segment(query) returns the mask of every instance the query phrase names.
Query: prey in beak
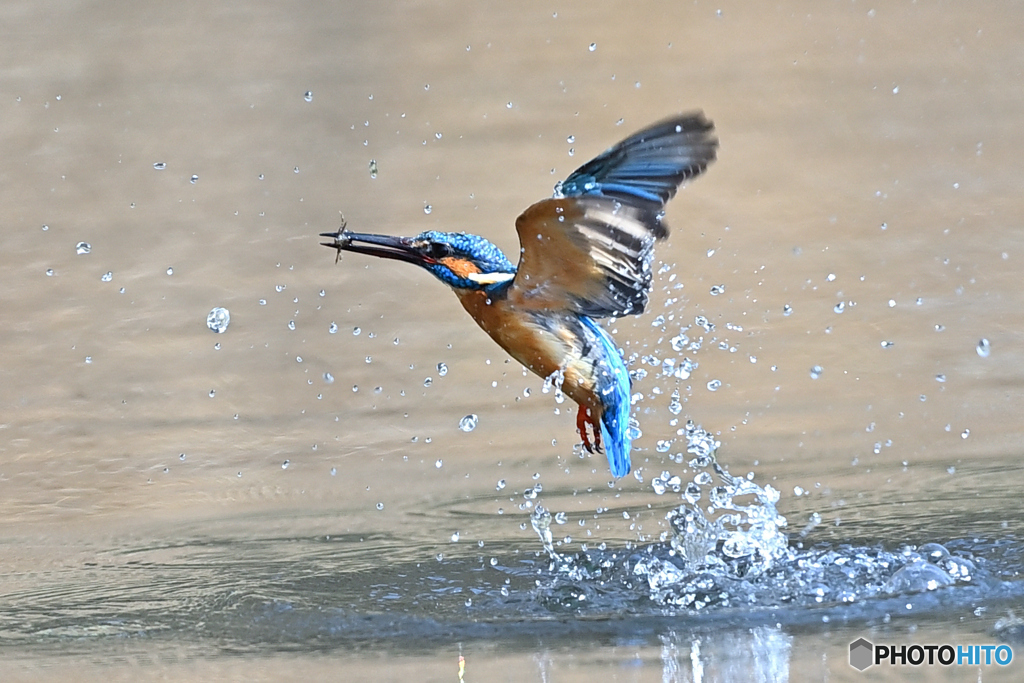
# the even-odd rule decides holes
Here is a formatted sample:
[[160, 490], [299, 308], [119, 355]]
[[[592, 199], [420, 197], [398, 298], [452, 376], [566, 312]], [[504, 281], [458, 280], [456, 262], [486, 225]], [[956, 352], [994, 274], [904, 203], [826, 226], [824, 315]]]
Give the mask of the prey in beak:
[[337, 249], [336, 264], [340, 259], [341, 251], [347, 251], [408, 262], [421, 266], [435, 262], [412, 244], [412, 239], [403, 237], [351, 232], [346, 229], [346, 222], [342, 218], [342, 223], [337, 232], [321, 233], [321, 237], [333, 238], [331, 242], [321, 242], [322, 246]]

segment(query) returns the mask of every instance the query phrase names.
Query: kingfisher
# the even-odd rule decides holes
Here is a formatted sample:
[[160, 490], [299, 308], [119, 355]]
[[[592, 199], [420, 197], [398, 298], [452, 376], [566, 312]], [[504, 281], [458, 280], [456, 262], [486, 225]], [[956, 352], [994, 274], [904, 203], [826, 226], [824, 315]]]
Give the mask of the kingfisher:
[[412, 237], [351, 232], [344, 223], [336, 232], [320, 233], [332, 241], [320, 243], [337, 251], [336, 262], [344, 251], [409, 262], [425, 269], [453, 290], [467, 312], [505, 351], [531, 371], [560, 387], [562, 392], [578, 404], [577, 429], [587, 452], [605, 451], [612, 476], [619, 479], [630, 472], [631, 430], [631, 380], [620, 350], [598, 319], [640, 314], [647, 306], [652, 280], [651, 264], [655, 242], [668, 236], [663, 209], [682, 183], [702, 173], [715, 158], [718, 144], [712, 123], [697, 111], [664, 119], [631, 135], [584, 164], [555, 186], [554, 195], [530, 206], [515, 221], [521, 248], [518, 264], [513, 264], [497, 246], [478, 235], [429, 230]]

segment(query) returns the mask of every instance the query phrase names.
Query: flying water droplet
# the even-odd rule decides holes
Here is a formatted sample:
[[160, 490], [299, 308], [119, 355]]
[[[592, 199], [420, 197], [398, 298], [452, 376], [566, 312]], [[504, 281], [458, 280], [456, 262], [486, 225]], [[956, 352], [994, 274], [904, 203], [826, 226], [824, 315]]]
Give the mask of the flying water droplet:
[[448, 373], [448, 366], [443, 362], [437, 363], [437, 370], [439, 375], [443, 377]]
[[310, 91], [306, 91], [304, 95], [304, 100], [307, 102], [312, 102], [313, 100], [313, 93]]
[[76, 246], [76, 254], [81, 255], [90, 254], [92, 247], [88, 242], [81, 241]]
[[111, 281], [113, 276], [112, 271], [109, 271], [102, 276], [101, 277], [101, 281], [104, 282], [109, 282]]
[[813, 379], [817, 379], [821, 376], [823, 372], [823, 368], [819, 365], [814, 365], [810, 370], [810, 377]]
[[374, 180], [378, 174], [378, 170], [377, 163], [375, 159], [371, 159], [369, 163], [369, 167], [370, 177]]
[[474, 430], [478, 423], [478, 416], [475, 414], [469, 414], [462, 418], [459, 423], [459, 429], [464, 432], [470, 432]]
[[226, 308], [216, 307], [209, 312], [207, 320], [207, 325], [210, 330], [216, 333], [224, 333], [230, 324], [230, 313]]
[[157, 162], [153, 164], [153, 168], [156, 170], [165, 170], [167, 166], [168, 165], [164, 162]]
[[982, 358], [986, 358], [990, 356], [990, 341], [986, 338], [982, 338], [978, 343], [976, 349], [977, 354]]

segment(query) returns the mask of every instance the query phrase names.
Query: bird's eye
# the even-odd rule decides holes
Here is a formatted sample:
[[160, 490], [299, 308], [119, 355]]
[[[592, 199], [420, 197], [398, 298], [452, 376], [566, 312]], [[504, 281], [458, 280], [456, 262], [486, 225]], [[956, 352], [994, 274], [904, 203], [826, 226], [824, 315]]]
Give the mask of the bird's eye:
[[437, 242], [432, 242], [427, 249], [427, 255], [434, 259], [440, 259], [454, 255], [454, 249], [448, 244]]

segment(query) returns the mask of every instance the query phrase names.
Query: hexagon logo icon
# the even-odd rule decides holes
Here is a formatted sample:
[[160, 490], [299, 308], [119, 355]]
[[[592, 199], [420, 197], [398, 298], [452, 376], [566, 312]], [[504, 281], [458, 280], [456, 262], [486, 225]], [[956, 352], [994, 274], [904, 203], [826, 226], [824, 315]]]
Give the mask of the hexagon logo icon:
[[850, 648], [849, 661], [850, 665], [860, 671], [863, 671], [873, 665], [873, 644], [864, 638], [860, 638], [850, 644]]

